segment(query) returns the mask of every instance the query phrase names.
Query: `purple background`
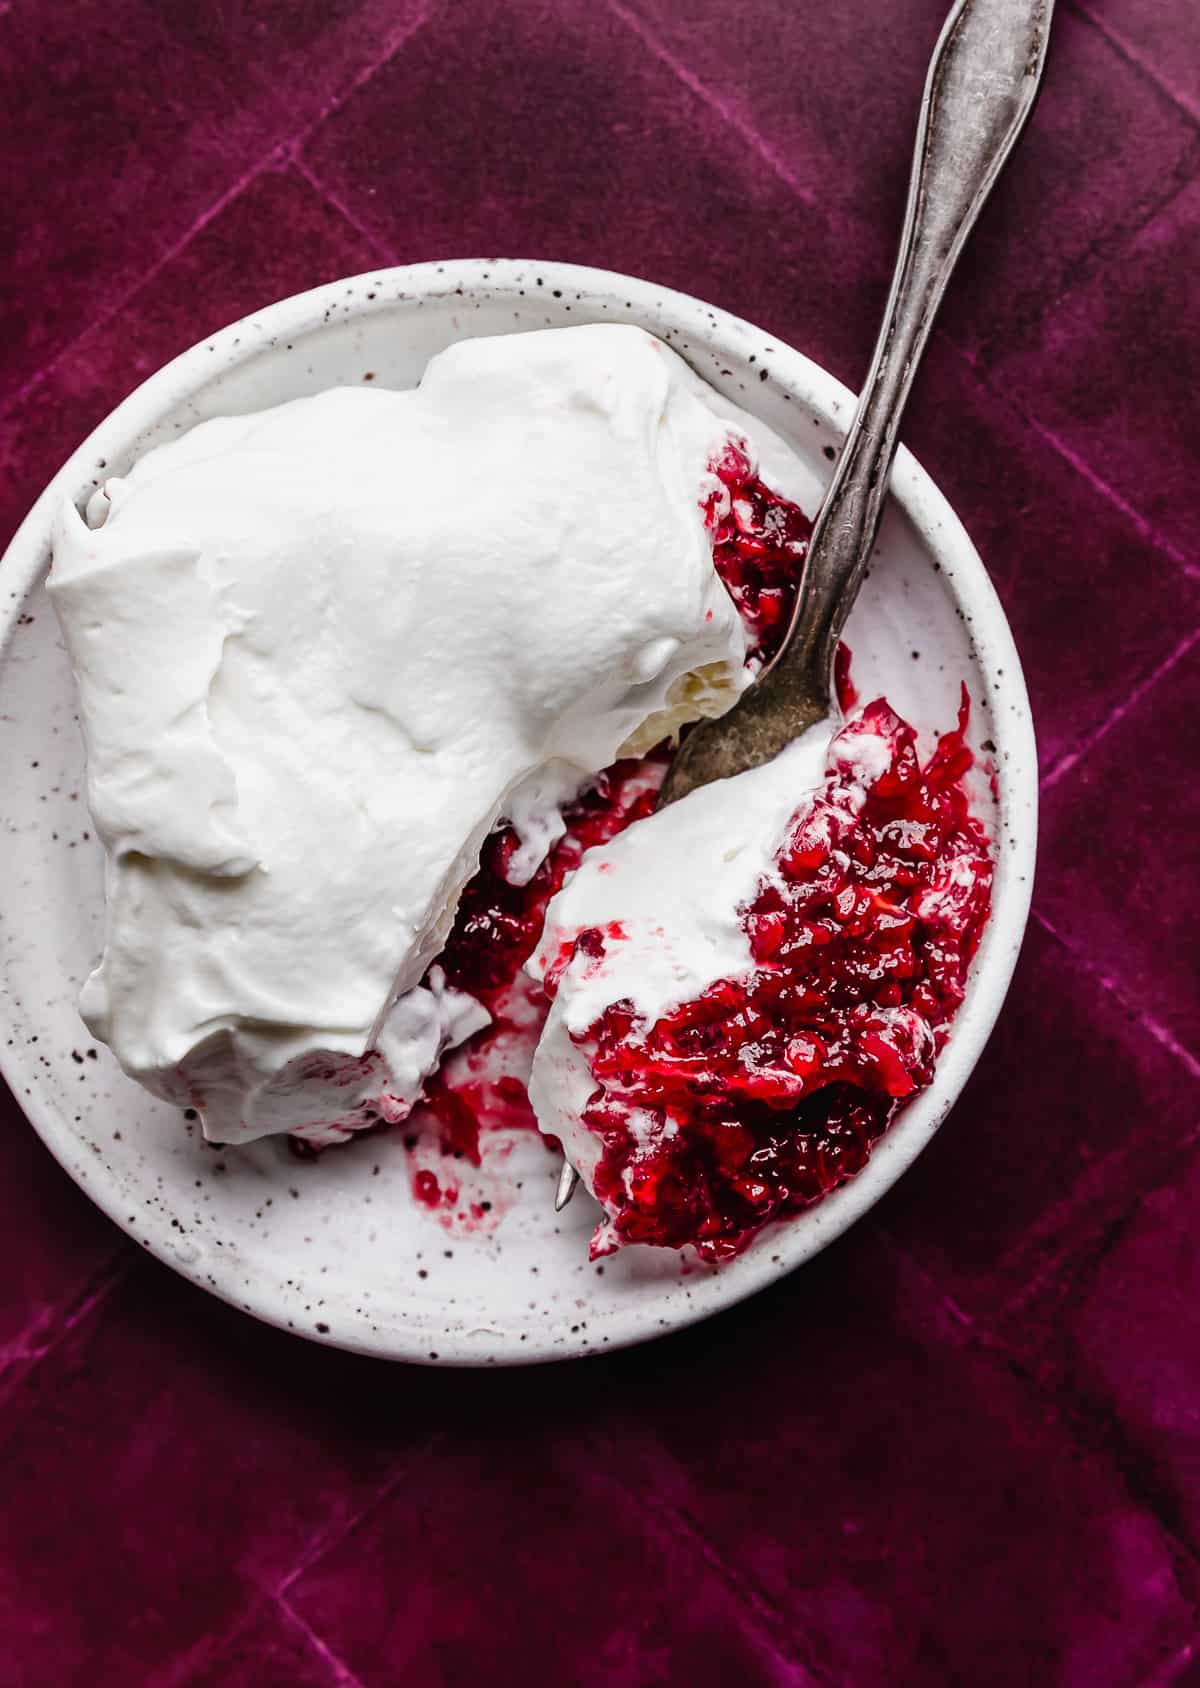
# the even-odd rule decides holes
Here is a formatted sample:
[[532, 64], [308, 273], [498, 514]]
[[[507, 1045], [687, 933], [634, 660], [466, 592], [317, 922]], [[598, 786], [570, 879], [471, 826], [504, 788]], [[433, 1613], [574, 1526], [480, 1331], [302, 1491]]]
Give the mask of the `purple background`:
[[[501, 1681], [601, 1684], [1159, 1684], [1200, 1681], [1200, 1179], [1195, 944], [1184, 923], [1200, 809], [1193, 775], [1200, 660], [1195, 648], [1200, 240], [1200, 9], [1195, 0], [1061, 0], [1043, 105], [965, 263], [915, 395], [905, 436], [964, 517], [1002, 593], [1026, 664], [1041, 741], [1044, 832], [1034, 916], [1009, 1005], [965, 1098], [924, 1160], [857, 1230], [793, 1279], [715, 1322], [641, 1351], [539, 1372], [480, 1376], [389, 1368], [299, 1344], [209, 1300], [127, 1243], [74, 1189], [6, 1098], [0, 1118], [0, 1673], [3, 1684], [433, 1685]], [[385, 262], [501, 252], [572, 259], [654, 276], [744, 314], [857, 383], [884, 299], [924, 65], [945, 8], [936, 0], [0, 0], [0, 50], [15, 78], [0, 107], [5, 177], [2, 527], [10, 529], [69, 450], [137, 381], [198, 337], [266, 300]]]

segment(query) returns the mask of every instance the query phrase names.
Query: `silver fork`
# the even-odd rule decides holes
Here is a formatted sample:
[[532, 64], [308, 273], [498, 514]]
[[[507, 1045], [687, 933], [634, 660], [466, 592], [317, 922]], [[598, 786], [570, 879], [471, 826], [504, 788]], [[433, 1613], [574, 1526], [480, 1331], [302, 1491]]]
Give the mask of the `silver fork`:
[[[941, 32], [929, 66], [920, 113], [905, 219], [889, 300], [858, 406], [815, 523], [792, 624], [777, 656], [728, 713], [692, 727], [668, 773], [658, 804], [663, 807], [697, 787], [767, 762], [805, 730], [834, 714], [833, 658], [874, 546], [896, 449], [901, 417], [938, 308], [963, 247], [1033, 107], [1045, 64], [1054, 0], [957, 0]], [[556, 1191], [555, 1210], [560, 1211], [572, 1197], [580, 1175], [565, 1161]]]

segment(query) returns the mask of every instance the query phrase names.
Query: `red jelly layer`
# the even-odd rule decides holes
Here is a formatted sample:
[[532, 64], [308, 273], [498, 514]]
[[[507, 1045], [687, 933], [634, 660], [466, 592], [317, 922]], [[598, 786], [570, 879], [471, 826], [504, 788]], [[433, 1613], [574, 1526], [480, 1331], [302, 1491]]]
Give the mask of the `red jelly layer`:
[[[756, 967], [747, 977], [723, 980], [652, 1025], [639, 1020], [630, 1002], [615, 1003], [580, 1040], [598, 1088], [582, 1119], [603, 1143], [594, 1189], [610, 1215], [593, 1252], [635, 1242], [675, 1247], [691, 1244], [712, 1261], [734, 1256], [769, 1221], [807, 1206], [860, 1170], [897, 1109], [931, 1081], [938, 1051], [963, 997], [967, 970], [989, 912], [992, 868], [986, 834], [969, 812], [964, 778], [973, 761], [965, 741], [968, 708], [965, 689], [959, 720], [922, 767], [913, 730], [881, 699], [871, 704], [834, 739], [825, 787], [798, 815], [769, 875], [741, 914]], [[609, 933], [587, 931], [577, 940], [592, 952], [620, 941]]]
[[723, 489], [712, 494], [705, 503], [705, 521], [712, 537], [714, 567], [740, 614], [748, 634], [751, 658], [760, 663], [774, 657], [791, 621], [812, 526], [800, 507], [769, 489], [754, 471], [746, 451], [731, 445], [712, 469]]
[[542, 933], [547, 905], [589, 847], [607, 842], [635, 820], [652, 812], [668, 761], [665, 751], [646, 758], [619, 762], [596, 777], [579, 797], [562, 811], [566, 830], [527, 884], [513, 884], [508, 875], [520, 841], [507, 825], [490, 835], [483, 848], [479, 869], [463, 891], [452, 930], [438, 962], [451, 986], [475, 996], [490, 1011], [492, 1022], [426, 1084], [426, 1106], [438, 1123], [443, 1149], [479, 1164], [481, 1130], [537, 1128], [522, 1079], [511, 1068], [526, 1072], [549, 1008], [543, 992], [522, 972]]

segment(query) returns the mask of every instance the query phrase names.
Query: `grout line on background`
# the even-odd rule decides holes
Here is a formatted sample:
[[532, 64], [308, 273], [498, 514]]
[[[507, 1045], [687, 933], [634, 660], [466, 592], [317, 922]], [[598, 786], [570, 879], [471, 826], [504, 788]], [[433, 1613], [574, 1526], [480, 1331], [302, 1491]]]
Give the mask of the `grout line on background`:
[[1200, 1079], [1200, 1060], [1165, 1027], [1154, 1017], [1127, 998], [1113, 979], [1092, 965], [1086, 956], [1035, 907], [1030, 914], [1053, 940], [1064, 949], [1084, 972], [1097, 981], [1142, 1028], [1171, 1055], [1182, 1064], [1193, 1078]]
[[1190, 634], [1153, 670], [1133, 687], [1114, 707], [1101, 723], [1075, 749], [1065, 752], [1043, 776], [1039, 786], [1043, 793], [1051, 790], [1095, 748], [1190, 652], [1200, 638], [1200, 628]]
[[429, 21], [438, 0], [430, 0], [427, 4], [420, 8], [393, 33], [387, 36], [379, 56], [360, 69], [347, 85], [323, 104], [313, 116], [293, 135], [281, 143], [284, 150], [291, 152], [344, 104], [370, 82]]
[[[1097, 259], [1133, 245], [1195, 182], [1200, 164], [1200, 135], [1195, 134], [1183, 157], [1158, 190], [1148, 190], [1141, 203], [1133, 204], [1133, 222], [1107, 230], [1095, 237], [1067, 267], [1052, 299], [1039, 298], [1034, 305], [1019, 314], [1006, 335], [1010, 344], [1020, 344], [1029, 329], [1060, 308], [1075, 291], [1092, 279]], [[1180, 107], [1173, 95], [1081, 6], [1083, 0], [1073, 0], [1079, 20], [1085, 27], [1091, 27], [1116, 58], [1181, 116], [1189, 129], [1197, 128], [1190, 112]], [[993, 354], [1003, 350], [999, 341], [983, 335], [975, 351], [964, 353], [982, 375], [991, 362]]]
[[89, 334], [104, 328], [122, 313], [136, 295], [200, 233], [261, 175], [267, 171], [279, 155], [279, 149], [273, 146], [266, 156], [245, 171], [214, 200], [137, 278], [112, 306], [90, 321], [31, 375], [11, 397], [0, 406], [0, 420], [15, 410], [31, 392], [35, 392]]
[[[349, 1515], [314, 1525], [292, 1566], [270, 1584], [257, 1583], [251, 1600], [228, 1627], [217, 1635], [207, 1634], [190, 1650], [176, 1660], [154, 1688], [184, 1688], [202, 1664], [205, 1670], [222, 1659], [254, 1625], [264, 1612], [276, 1611], [303, 1630], [310, 1643], [317, 1647], [319, 1640], [290, 1603], [289, 1592], [295, 1582], [328, 1551], [338, 1547], [379, 1505], [383, 1504], [411, 1469], [410, 1458], [414, 1452], [424, 1458], [446, 1438], [443, 1433], [435, 1433], [399, 1458], [395, 1467]], [[344, 1672], [334, 1680], [347, 1686], [357, 1680], [323, 1643], [321, 1655], [334, 1670]]]
[[684, 64], [621, 0], [603, 0], [607, 9], [637, 37], [654, 57], [691, 93], [714, 111], [729, 127], [733, 128], [771, 171], [806, 205], [815, 206], [819, 197], [798, 179], [761, 134], [728, 102]]
[[1018, 350], [1026, 341], [1027, 333], [1069, 302], [1070, 296], [1089, 284], [1098, 275], [1101, 258], [1115, 259], [1145, 235], [1195, 183], [1200, 167], [1200, 136], [1194, 136], [1181, 161], [1156, 190], [1150, 190], [1132, 207], [1132, 220], [1101, 232], [1068, 264], [1052, 297], [1040, 296], [1015, 317], [1002, 339], [983, 334], [974, 349], [960, 348], [981, 377], [991, 372], [996, 356], [1002, 355], [1005, 345]]
[[[1114, 1236], [1130, 1222], [1147, 1196], [1177, 1176], [1179, 1169], [1190, 1161], [1200, 1140], [1200, 1127], [1163, 1149], [1148, 1178], [1135, 1142], [1109, 1151], [1082, 1171], [1068, 1194], [1055, 1202], [1033, 1224], [1008, 1256], [1017, 1268], [1033, 1255], [1038, 1263], [996, 1310], [991, 1327], [980, 1339], [1019, 1360], [1010, 1342], [996, 1333], [1035, 1304], [1045, 1304], [1047, 1287], [1061, 1288], [1073, 1265], [1088, 1272], [1111, 1247]], [[1115, 1180], [1129, 1183], [1129, 1204], [1114, 1217], [1088, 1222], [1087, 1215], [1103, 1206], [1104, 1188]], [[1067, 1224], [1087, 1225], [1091, 1236], [1079, 1253], [1078, 1234], [1067, 1236]]]
[[38, 1341], [39, 1324], [35, 1323], [6, 1346], [0, 1359], [0, 1394], [11, 1400], [24, 1388], [29, 1379], [75, 1330], [103, 1305], [129, 1274], [140, 1255], [138, 1250], [123, 1238], [115, 1253], [94, 1273], [90, 1275], [76, 1298], [63, 1303], [59, 1310], [63, 1315], [57, 1325], [46, 1331], [47, 1339], [43, 1344]]
[[398, 1460], [396, 1466], [381, 1481], [378, 1487], [347, 1517], [334, 1520], [317, 1527], [301, 1549], [295, 1562], [268, 1594], [271, 1599], [283, 1602], [291, 1588], [306, 1571], [330, 1550], [338, 1546], [374, 1512], [384, 1505], [410, 1471], [412, 1459], [415, 1453], [424, 1458], [446, 1440], [442, 1433], [433, 1433], [415, 1449], [410, 1449]]
[[[1155, 1178], [1139, 1189], [1119, 1216], [1109, 1222], [1081, 1255], [1068, 1262], [1059, 1252], [987, 1321], [971, 1321], [939, 1287], [935, 1276], [919, 1265], [884, 1226], [875, 1232], [906, 1269], [913, 1270], [925, 1293], [964, 1323], [963, 1341], [971, 1348], [1008, 1372], [1020, 1389], [1047, 1403], [1052, 1413], [1061, 1406], [1060, 1426], [1074, 1449], [1099, 1464], [1142, 1514], [1152, 1523], [1169, 1556], [1177, 1589], [1192, 1610], [1197, 1610], [1194, 1591], [1200, 1584], [1200, 1557], [1168, 1491], [1161, 1490], [1134, 1443], [1130, 1441], [1123, 1420], [1090, 1394], [1068, 1370], [1055, 1379], [1037, 1367], [1036, 1358], [1022, 1353], [1004, 1327], [1031, 1302], [1046, 1282], [1061, 1283], [1065, 1265], [1086, 1277], [1094, 1273], [1137, 1216], [1146, 1197], [1173, 1177], [1164, 1161]], [[1179, 1147], [1186, 1153], [1200, 1137], [1200, 1130]], [[1109, 1168], [1120, 1159], [1121, 1150], [1105, 1158]], [[1155, 1678], [1152, 1683], [1163, 1687], [1174, 1678]]]
[[1076, 451], [1051, 428], [1012, 400], [999, 385], [994, 384], [984, 375], [984, 382], [991, 390], [1004, 398], [1067, 464], [1083, 477], [1104, 499], [1112, 504], [1134, 524], [1143, 538], [1187, 571], [1191, 572], [1191, 560], [1175, 546], [1174, 542], [1158, 531], [1152, 522], [1134, 507]]
[[1161, 1666], [1147, 1684], [1147, 1688], [1168, 1688], [1182, 1680], [1182, 1673], [1194, 1659], [1196, 1654], [1196, 1645], [1194, 1641], [1189, 1641], [1166, 1661]]
[[331, 1648], [295, 1610], [284, 1597], [276, 1595], [273, 1599], [273, 1603], [286, 1620], [291, 1622], [302, 1634], [313, 1651], [327, 1666], [331, 1672], [336, 1688], [365, 1688], [360, 1680]]
[[[151, 280], [260, 176], [281, 165], [298, 164], [297, 150], [342, 104], [365, 86], [428, 21], [433, 8], [427, 5], [389, 39], [381, 56], [365, 67], [292, 135], [272, 142], [269, 148], [231, 184], [143, 271], [110, 308], [88, 322], [47, 360], [0, 407], [0, 420], [15, 410], [31, 392], [36, 391], [89, 334], [110, 324]], [[334, 206], [345, 215], [343, 207]]]
[[[682, 1537], [733, 1597], [737, 1604], [749, 1609], [755, 1618], [758, 1634], [791, 1669], [803, 1671], [805, 1678], [804, 1688], [837, 1688], [812, 1660], [801, 1656], [801, 1637], [755, 1578], [736, 1569], [691, 1514], [666, 1496], [656, 1484], [654, 1519], [664, 1522], [668, 1539], [674, 1542]], [[619, 1463], [613, 1458], [613, 1449], [604, 1433], [585, 1433], [585, 1441], [599, 1454], [606, 1473], [605, 1480], [638, 1511], [644, 1511], [646, 1497], [620, 1474]]]
[[354, 214], [334, 191], [327, 186], [302, 157], [294, 155], [291, 160], [291, 166], [306, 182], [352, 230], [369, 243], [390, 266], [399, 262], [396, 252], [385, 239], [373, 231]]
[[913, 1255], [893, 1231], [885, 1219], [877, 1219], [873, 1230], [883, 1248], [892, 1255], [904, 1270], [916, 1277], [932, 1300], [951, 1321], [969, 1336], [973, 1334], [982, 1340], [985, 1336], [984, 1327], [944, 1290], [932, 1272]]
[[1070, 0], [1072, 10], [1106, 40], [1115, 52], [1148, 82], [1192, 123], [1200, 123], [1200, 107], [1195, 106], [1189, 96], [1174, 88], [1154, 64], [1150, 63], [1105, 20], [1094, 13], [1088, 0]]
[[[816, 204], [816, 196], [798, 180], [761, 134], [730, 104], [692, 71], [620, 0], [603, 0], [606, 6], [688, 90], [709, 106], [729, 126], [736, 131], [790, 190], [807, 205]], [[1045, 424], [1025, 413], [964, 347], [951, 338], [949, 342], [989, 391], [1000, 396], [1047, 440], [1055, 451], [1137, 527], [1139, 533], [1191, 574], [1191, 561]], [[1194, 179], [1189, 173], [1170, 183], [1161, 196], [1146, 207], [1144, 216], [1117, 238], [1124, 248], [1149, 227]], [[1084, 278], [1096, 253], [1112, 246], [1108, 234], [1083, 252], [1048, 309], [1056, 310]], [[1088, 12], [1080, 16], [1108, 38]], [[1130, 60], [1139, 75], [1149, 74]], [[1156, 82], [1156, 89], [1165, 96], [1167, 92]], [[1113, 42], [1113, 51], [1121, 52], [1119, 45]], [[330, 198], [336, 209], [345, 210]]]
[[[975, 381], [1019, 419], [1037, 432], [1049, 447], [1108, 503], [1121, 512], [1147, 542], [1177, 565], [1190, 578], [1195, 578], [1198, 572], [1192, 559], [1184, 553], [1146, 517], [1131, 504], [1052, 428], [1023, 406], [969, 349], [947, 333], [945, 342], [966, 366]], [[1127, 245], [1137, 238], [1161, 213], [1166, 206], [1160, 205], [1144, 222], [1126, 236], [1122, 244]], [[1064, 302], [1075, 286], [1072, 281], [1053, 301], [1047, 309], [1054, 311]], [[1178, 194], [1174, 191], [1164, 204], [1171, 204]]]

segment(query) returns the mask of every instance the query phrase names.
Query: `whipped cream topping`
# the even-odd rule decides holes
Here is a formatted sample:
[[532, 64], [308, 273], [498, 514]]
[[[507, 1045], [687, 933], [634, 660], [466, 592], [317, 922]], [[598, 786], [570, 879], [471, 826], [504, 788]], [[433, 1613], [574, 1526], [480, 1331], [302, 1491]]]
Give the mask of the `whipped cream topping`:
[[[681, 720], [727, 707], [747, 681], [743, 627], [714, 570], [701, 505], [715, 487], [709, 466], [731, 440], [766, 434], [712, 392], [667, 347], [634, 327], [606, 325], [463, 341], [432, 359], [417, 390], [337, 389], [253, 415], [204, 422], [101, 488], [83, 517], [69, 504], [58, 517], [50, 588], [78, 680], [92, 814], [108, 855], [106, 947], [80, 1001], [84, 1018], [132, 1076], [166, 1099], [201, 1108], [208, 1136], [228, 1143], [291, 1130], [324, 1142], [369, 1100], [384, 1117], [403, 1117], [443, 1050], [482, 1025], [480, 1005], [422, 978], [439, 951], [483, 840], [500, 815], [512, 818], [527, 846], [515, 871], [531, 875], [561, 826], [557, 806], [630, 742], [649, 743]], [[651, 840], [708, 811], [692, 799], [654, 821]], [[725, 858], [730, 813], [714, 816], [710, 856]], [[679, 863], [656, 857], [659, 889], [669, 886]], [[690, 832], [681, 859], [698, 860]]]
[[[528, 1090], [541, 1130], [562, 1140], [565, 1154], [590, 1187], [603, 1145], [581, 1116], [598, 1089], [580, 1040], [612, 1003], [627, 1002], [648, 1026], [719, 981], [746, 976], [755, 966], [741, 912], [763, 881], [777, 876], [776, 857], [795, 815], [823, 784], [833, 722], [811, 729], [768, 764], [700, 788], [633, 825], [606, 845], [588, 851], [573, 876], [549, 904], [541, 941], [526, 967], [534, 978], [557, 987], [533, 1062]], [[604, 935], [603, 953], [597, 956], [574, 946], [580, 933], [593, 927]], [[648, 1114], [643, 1126], [648, 1134], [664, 1127]]]

